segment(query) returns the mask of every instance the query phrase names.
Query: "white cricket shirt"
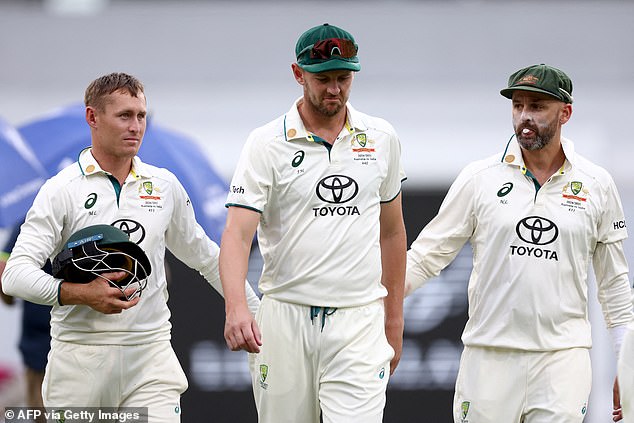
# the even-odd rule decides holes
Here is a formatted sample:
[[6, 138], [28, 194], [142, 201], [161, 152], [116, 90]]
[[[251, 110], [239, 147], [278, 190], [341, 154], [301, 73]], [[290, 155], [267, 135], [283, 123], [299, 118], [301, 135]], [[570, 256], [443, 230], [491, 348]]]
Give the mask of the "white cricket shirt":
[[512, 140], [503, 154], [473, 163], [465, 168], [452, 185], [437, 215], [421, 232], [409, 251], [406, 287], [415, 288], [447, 266], [466, 242], [470, 241], [473, 251], [473, 268], [468, 287], [469, 317], [462, 338], [465, 345], [544, 351], [575, 347], [591, 347], [591, 337], [587, 311], [587, 279], [589, 266], [593, 263], [598, 285], [598, 294], [608, 327], [626, 324], [632, 316], [626, 263], [621, 243], [627, 236], [624, 214], [614, 182], [608, 172], [575, 153], [572, 142], [564, 139], [562, 143], [566, 159], [562, 168], [537, 191], [533, 179], [527, 175], [519, 145]]
[[399, 194], [404, 174], [400, 162], [400, 142], [392, 126], [384, 120], [358, 112], [347, 103], [347, 123], [330, 149], [324, 141], [307, 132], [299, 115], [296, 102], [286, 114], [251, 133], [245, 145], [231, 183], [227, 206], [247, 207], [261, 213], [257, 239], [265, 263], [258, 287], [262, 293], [278, 300], [300, 304], [333, 307], [343, 307], [367, 304], [388, 293], [381, 282], [381, 257], [379, 241], [380, 202], [390, 202]]
[[[51, 333], [53, 338], [62, 341], [86, 344], [116, 344], [131, 345], [170, 339], [170, 312], [167, 305], [168, 294], [164, 264], [166, 247], [179, 259], [202, 274], [216, 290], [222, 293], [218, 271], [218, 246], [210, 240], [195, 219], [192, 205], [183, 187], [174, 175], [167, 170], [142, 163], [138, 157], [134, 158], [131, 172], [117, 194], [118, 182], [102, 170], [88, 148], [81, 153], [78, 162], [66, 168], [43, 185], [27, 215], [3, 276], [3, 287], [7, 292], [30, 301], [54, 306], [51, 313]], [[78, 230], [96, 224], [110, 224], [123, 230], [145, 251], [151, 263], [152, 271], [138, 304], [120, 314], [106, 315], [84, 305], [60, 306], [58, 302], [58, 288], [60, 281], [40, 270], [47, 258], [56, 256], [63, 248], [67, 239]]]

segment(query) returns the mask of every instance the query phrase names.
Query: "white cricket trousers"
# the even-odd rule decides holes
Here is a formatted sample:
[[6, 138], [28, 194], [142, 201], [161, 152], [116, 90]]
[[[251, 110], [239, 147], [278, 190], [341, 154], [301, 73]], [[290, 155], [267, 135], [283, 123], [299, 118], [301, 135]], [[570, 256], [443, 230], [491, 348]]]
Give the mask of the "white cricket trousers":
[[72, 407], [148, 407], [148, 423], [179, 423], [181, 419], [180, 396], [188, 387], [187, 379], [173, 350], [169, 341], [154, 342], [142, 345], [83, 345], [52, 340], [42, 390], [44, 405], [47, 409], [62, 409]]
[[622, 423], [634, 423], [634, 323], [629, 325], [628, 329], [626, 333], [621, 347], [618, 365], [618, 378], [621, 404], [623, 415]]
[[494, 348], [474, 347], [465, 346], [461, 359], [456, 385], [453, 408], [454, 423], [582, 423], [587, 409], [587, 403], [591, 386], [591, 367], [589, 351], [585, 348], [576, 348], [547, 352], [536, 352]]
[[282, 302], [264, 296], [256, 318], [262, 333], [262, 346], [259, 354], [248, 354], [254, 393], [260, 423], [319, 423], [320, 409], [324, 423], [378, 423], [382, 421], [386, 389], [390, 372], [389, 364], [395, 352], [387, 342], [384, 326], [384, 309], [382, 300], [358, 307], [342, 308], [313, 307]]

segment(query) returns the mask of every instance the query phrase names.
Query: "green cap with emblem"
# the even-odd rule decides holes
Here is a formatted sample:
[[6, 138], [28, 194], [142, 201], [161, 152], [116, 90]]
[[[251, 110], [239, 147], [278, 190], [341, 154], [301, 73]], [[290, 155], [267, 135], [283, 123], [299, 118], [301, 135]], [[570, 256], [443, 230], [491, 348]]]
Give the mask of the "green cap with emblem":
[[562, 71], [554, 67], [543, 64], [529, 66], [519, 70], [510, 76], [508, 82], [508, 87], [499, 91], [503, 96], [511, 99], [514, 91], [519, 90], [537, 92], [549, 95], [565, 103], [573, 103], [573, 99], [572, 95], [573, 85], [571, 79]]
[[353, 37], [349, 32], [327, 23], [310, 29], [303, 33], [298, 39], [295, 50], [298, 65], [303, 69], [312, 73], [317, 73], [335, 70], [350, 70], [355, 72], [360, 70], [360, 64], [357, 55], [358, 47]]

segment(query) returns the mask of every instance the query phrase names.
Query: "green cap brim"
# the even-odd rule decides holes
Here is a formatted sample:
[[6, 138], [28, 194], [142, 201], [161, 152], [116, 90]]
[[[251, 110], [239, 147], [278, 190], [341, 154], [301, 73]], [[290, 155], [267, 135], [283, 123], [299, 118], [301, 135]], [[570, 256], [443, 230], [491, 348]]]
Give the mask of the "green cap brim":
[[556, 95], [553, 93], [537, 87], [531, 86], [516, 86], [514, 87], [507, 88], [500, 90], [500, 94], [509, 99], [512, 99], [513, 92], [518, 90], [536, 92], [546, 94], [560, 101], [567, 102], [560, 96]]
[[356, 72], [360, 71], [361, 68], [360, 63], [347, 61], [345, 60], [331, 59], [320, 63], [304, 64], [298, 62], [298, 66], [307, 71], [313, 73], [319, 73], [328, 71], [339, 70], [348, 70]]

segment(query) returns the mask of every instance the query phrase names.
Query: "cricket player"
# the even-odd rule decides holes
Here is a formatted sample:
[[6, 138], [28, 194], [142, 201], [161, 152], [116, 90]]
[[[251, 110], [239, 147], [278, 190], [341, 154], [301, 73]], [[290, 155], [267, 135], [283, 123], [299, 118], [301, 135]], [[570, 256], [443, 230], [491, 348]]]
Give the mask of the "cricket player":
[[[187, 387], [186, 377], [171, 346], [171, 329], [164, 261], [166, 248], [186, 264], [200, 272], [217, 291], [222, 292], [218, 272], [218, 246], [208, 238], [196, 221], [191, 203], [183, 187], [171, 172], [142, 162], [137, 156], [146, 128], [146, 101], [143, 85], [134, 77], [121, 72], [99, 77], [89, 85], [85, 94], [86, 120], [91, 132], [92, 146], [79, 154], [78, 161], [63, 170], [44, 184], [29, 211], [6, 267], [2, 286], [5, 293], [37, 303], [52, 305], [51, 320], [52, 343], [42, 389], [44, 405], [50, 409], [87, 406], [102, 407], [148, 407], [150, 422], [180, 422], [180, 396]], [[122, 230], [145, 252], [151, 265], [151, 272], [141, 296], [128, 300], [106, 280], [115, 281], [125, 276], [123, 272], [107, 272], [87, 283], [75, 283], [50, 276], [40, 269], [48, 258], [52, 258], [67, 247], [66, 242], [74, 233], [99, 224], [111, 225]], [[244, 279], [242, 285], [249, 295], [250, 313], [255, 311], [259, 301]]]
[[[221, 244], [220, 271], [226, 302], [225, 338], [230, 349], [249, 351], [255, 399], [260, 423], [319, 423], [321, 412], [324, 423], [341, 422], [377, 423], [382, 421], [386, 385], [399, 360], [402, 348], [403, 316], [402, 306], [406, 257], [406, 239], [401, 206], [401, 185], [404, 175], [400, 162], [400, 142], [392, 126], [385, 121], [357, 111], [347, 102], [355, 74], [360, 68], [355, 40], [349, 32], [332, 25], [325, 24], [307, 30], [297, 41], [292, 72], [304, 93], [285, 114], [250, 133], [233, 177], [227, 201], [228, 217]], [[243, 285], [252, 240], [256, 230], [265, 266], [258, 286], [264, 297], [255, 322], [247, 307]]]
[[512, 100], [513, 136], [498, 155], [469, 164], [453, 183], [436, 216], [421, 232], [408, 251], [406, 292], [410, 293], [447, 266], [468, 240], [473, 248], [473, 269], [469, 282], [469, 317], [461, 339], [465, 346], [456, 383], [453, 411], [455, 423], [546, 422], [579, 423], [583, 421], [591, 386], [591, 334], [587, 311], [588, 268], [593, 265], [598, 287], [598, 295], [617, 353], [632, 313], [629, 293], [628, 268], [623, 250], [623, 241], [627, 236], [624, 214], [616, 187], [609, 173], [577, 153], [572, 142], [561, 135], [562, 127], [572, 116], [572, 81], [563, 71], [540, 63], [512, 73], [501, 94]]

